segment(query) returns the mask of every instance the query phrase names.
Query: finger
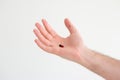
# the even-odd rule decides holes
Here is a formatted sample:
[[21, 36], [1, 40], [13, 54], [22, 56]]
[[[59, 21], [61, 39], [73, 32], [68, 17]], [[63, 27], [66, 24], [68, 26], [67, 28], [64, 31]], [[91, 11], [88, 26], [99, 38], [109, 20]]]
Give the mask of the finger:
[[42, 22], [45, 27], [45, 28], [48, 32], [49, 33], [53, 36], [53, 37], [57, 35], [57, 34], [51, 27], [45, 19], [42, 19]]
[[52, 48], [43, 44], [42, 42], [39, 41], [41, 40], [35, 39], [35, 42], [38, 46], [39, 47], [44, 50], [48, 52], [51, 52], [52, 50]]
[[42, 26], [38, 23], [35, 24], [38, 29], [41, 33], [46, 39], [51, 40], [52, 38], [52, 37]]
[[50, 43], [47, 39], [43, 37], [41, 33], [36, 29], [32, 30], [34, 31], [34, 33], [39, 40], [43, 43], [48, 46], [50, 45]]
[[66, 18], [64, 21], [65, 24], [71, 34], [77, 31], [76, 30], [76, 29], [73, 25], [69, 20], [69, 19]]

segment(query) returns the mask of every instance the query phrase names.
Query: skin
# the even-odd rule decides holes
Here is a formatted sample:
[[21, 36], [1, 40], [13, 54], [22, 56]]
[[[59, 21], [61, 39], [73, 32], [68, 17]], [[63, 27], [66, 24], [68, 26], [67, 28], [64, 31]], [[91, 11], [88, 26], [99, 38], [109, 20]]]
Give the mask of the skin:
[[[45, 19], [42, 19], [42, 26], [40, 23], [36, 23], [35, 25], [36, 27], [33, 31], [37, 38], [36, 40], [35, 38], [35, 43], [43, 50], [49, 53], [54, 54], [66, 59], [77, 63], [85, 67], [93, 72], [94, 72], [99, 75], [108, 80], [120, 80], [120, 61], [112, 58], [105, 55], [102, 55], [101, 53], [94, 51], [90, 49], [85, 46], [79, 32], [75, 27], [70, 21], [70, 20], [66, 18], [64, 21], [65, 24], [70, 33], [71, 34], [67, 37], [66, 38], [62, 37], [55, 32]], [[61, 44], [62, 46], [62, 47], [60, 46]]]

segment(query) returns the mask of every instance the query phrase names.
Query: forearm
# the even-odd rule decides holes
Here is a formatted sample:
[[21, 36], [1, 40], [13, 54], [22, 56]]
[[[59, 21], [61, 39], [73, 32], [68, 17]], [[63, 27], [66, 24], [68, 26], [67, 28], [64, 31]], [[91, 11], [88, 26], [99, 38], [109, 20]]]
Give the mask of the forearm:
[[108, 80], [120, 80], [120, 61], [118, 60], [116, 60], [112, 58], [105, 55], [103, 55], [99, 53], [86, 48], [85, 52], [82, 54], [81, 55], [79, 63], [80, 64], [84, 66], [90, 70], [94, 72], [99, 75]]

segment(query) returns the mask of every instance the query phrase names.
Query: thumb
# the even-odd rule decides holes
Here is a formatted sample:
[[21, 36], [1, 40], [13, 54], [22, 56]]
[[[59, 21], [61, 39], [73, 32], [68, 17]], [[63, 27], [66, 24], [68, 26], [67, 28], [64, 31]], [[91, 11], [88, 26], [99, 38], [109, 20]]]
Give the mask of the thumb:
[[76, 29], [70, 21], [70, 20], [66, 18], [64, 21], [65, 24], [71, 34], [76, 32], [77, 30]]

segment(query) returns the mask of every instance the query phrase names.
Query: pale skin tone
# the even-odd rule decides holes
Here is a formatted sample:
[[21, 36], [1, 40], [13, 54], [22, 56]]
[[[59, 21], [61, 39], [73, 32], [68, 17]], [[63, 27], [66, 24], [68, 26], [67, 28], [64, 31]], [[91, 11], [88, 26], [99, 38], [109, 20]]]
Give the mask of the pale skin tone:
[[[70, 20], [66, 18], [64, 21], [65, 24], [70, 33], [71, 34], [67, 37], [66, 38], [62, 37], [55, 32], [45, 19], [42, 19], [42, 24], [38, 23], [35, 24], [37, 28], [36, 28], [33, 30], [35, 35], [36, 35], [37, 39], [35, 39], [35, 43], [42, 49], [47, 52], [50, 53], [54, 54], [66, 59], [77, 63], [85, 67], [99, 75], [108, 80], [120, 80], [120, 61], [116, 59], [114, 59], [105, 55], [101, 55], [103, 54], [97, 52], [90, 49], [85, 46], [79, 32], [75, 27], [70, 21]], [[63, 46], [58, 46], [61, 44]]]

